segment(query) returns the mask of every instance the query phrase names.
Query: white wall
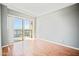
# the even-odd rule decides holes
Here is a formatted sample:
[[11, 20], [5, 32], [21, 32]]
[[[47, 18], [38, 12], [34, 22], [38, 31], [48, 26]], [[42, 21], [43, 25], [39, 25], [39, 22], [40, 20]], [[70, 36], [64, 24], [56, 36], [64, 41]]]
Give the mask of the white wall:
[[36, 32], [37, 38], [41, 38], [46, 39], [50, 41], [53, 41], [65, 44], [66, 45], [72, 46], [78, 48], [79, 48], [79, 45], [78, 32], [79, 34], [78, 29], [78, 20], [79, 20], [77, 16], [78, 16], [78, 12], [79, 12], [77, 9], [78, 9], [78, 4], [68, 7], [62, 9], [55, 12], [52, 12], [48, 14], [41, 16], [37, 18], [37, 24], [36, 29], [37, 27]]
[[1, 45], [3, 46], [7, 44], [8, 44], [8, 40], [7, 29], [7, 6], [1, 5]]

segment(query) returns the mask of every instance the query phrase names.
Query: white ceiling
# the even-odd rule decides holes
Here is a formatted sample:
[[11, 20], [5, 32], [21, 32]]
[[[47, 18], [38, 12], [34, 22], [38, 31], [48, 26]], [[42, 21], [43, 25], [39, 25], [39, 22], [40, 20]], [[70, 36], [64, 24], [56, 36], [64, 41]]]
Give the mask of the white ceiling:
[[35, 16], [39, 16], [47, 13], [55, 11], [62, 8], [66, 7], [70, 5], [72, 5], [72, 3], [5, 3], [3, 4], [8, 6], [8, 8], [13, 9], [17, 11], [25, 13], [31, 15]]

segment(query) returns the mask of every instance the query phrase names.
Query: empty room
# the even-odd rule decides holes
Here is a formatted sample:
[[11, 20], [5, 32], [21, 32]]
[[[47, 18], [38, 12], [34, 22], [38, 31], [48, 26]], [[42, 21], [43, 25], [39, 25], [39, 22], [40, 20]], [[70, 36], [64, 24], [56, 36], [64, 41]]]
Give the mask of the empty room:
[[79, 20], [79, 4], [77, 3], [1, 3], [0, 6], [0, 55], [3, 56], [79, 56], [79, 22], [78, 24]]

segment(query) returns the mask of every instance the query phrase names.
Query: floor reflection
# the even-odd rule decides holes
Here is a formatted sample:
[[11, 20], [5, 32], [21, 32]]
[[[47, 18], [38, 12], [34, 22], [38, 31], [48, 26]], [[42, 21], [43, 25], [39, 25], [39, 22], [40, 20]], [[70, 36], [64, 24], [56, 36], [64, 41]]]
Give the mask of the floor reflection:
[[51, 43], [47, 42], [48, 41], [38, 40], [27, 40], [23, 41], [17, 42], [13, 44], [3, 48], [2, 51], [3, 56], [79, 56], [79, 50], [76, 50], [72, 49], [62, 46]]

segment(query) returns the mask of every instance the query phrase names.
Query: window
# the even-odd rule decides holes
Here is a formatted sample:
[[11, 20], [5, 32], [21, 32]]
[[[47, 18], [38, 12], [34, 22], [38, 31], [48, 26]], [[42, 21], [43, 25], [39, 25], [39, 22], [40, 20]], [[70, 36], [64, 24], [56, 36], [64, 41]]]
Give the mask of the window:
[[25, 18], [17, 17], [19, 16], [9, 15], [8, 18], [8, 32], [10, 39], [9, 37], [10, 41], [13, 37], [13, 41], [17, 41], [24, 40], [28, 38], [32, 38], [33, 34], [32, 35], [33, 31], [33, 21]]
[[23, 22], [24, 32], [24, 36], [29, 37], [33, 38], [32, 37], [32, 21], [24, 19]]
[[21, 37], [22, 35], [22, 19], [15, 17], [13, 20], [13, 25], [14, 35], [15, 39], [17, 37]]

